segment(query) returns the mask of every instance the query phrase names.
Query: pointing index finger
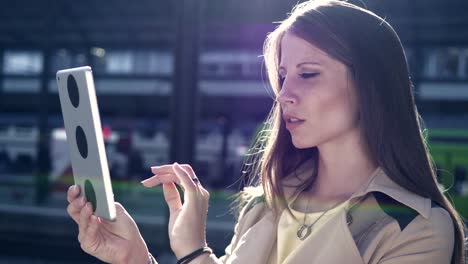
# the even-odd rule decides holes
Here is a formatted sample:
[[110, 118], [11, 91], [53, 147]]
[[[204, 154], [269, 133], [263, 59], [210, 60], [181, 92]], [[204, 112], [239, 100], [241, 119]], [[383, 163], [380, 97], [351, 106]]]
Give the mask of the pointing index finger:
[[164, 174], [175, 173], [173, 167], [174, 164], [158, 166], [155, 166], [151, 167], [151, 171], [155, 174], [157, 175], [160, 174]]

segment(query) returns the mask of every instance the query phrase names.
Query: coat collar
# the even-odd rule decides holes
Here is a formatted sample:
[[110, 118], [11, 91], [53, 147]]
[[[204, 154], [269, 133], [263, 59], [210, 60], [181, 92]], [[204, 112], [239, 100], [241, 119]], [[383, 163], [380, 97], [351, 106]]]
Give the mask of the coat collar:
[[[371, 192], [380, 192], [385, 194], [405, 205], [415, 210], [425, 218], [429, 218], [431, 210], [431, 200], [418, 195], [407, 190], [393, 181], [385, 172], [383, 168], [379, 167], [372, 173], [367, 182], [348, 199], [350, 200], [359, 198]], [[295, 190], [295, 187], [288, 187], [288, 186], [300, 184], [305, 177], [310, 177], [311, 162], [308, 162], [296, 170], [295, 176], [290, 175], [283, 180], [286, 199], [294, 197], [293, 191]]]
[[374, 172], [367, 183], [359, 190], [352, 195], [350, 199], [361, 197], [369, 193], [374, 192], [380, 192], [385, 194], [389, 196], [403, 204], [415, 210], [426, 219], [430, 217], [431, 207], [431, 203], [430, 199], [420, 196], [410, 191], [399, 185], [390, 178], [385, 172], [383, 168], [378, 167]]

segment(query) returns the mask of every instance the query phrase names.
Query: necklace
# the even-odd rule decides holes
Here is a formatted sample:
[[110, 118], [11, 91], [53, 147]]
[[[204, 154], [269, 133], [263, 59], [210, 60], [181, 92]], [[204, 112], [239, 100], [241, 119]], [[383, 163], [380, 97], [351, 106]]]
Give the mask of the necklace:
[[[335, 204], [320, 215], [313, 223], [309, 225], [305, 224], [307, 213], [304, 213], [303, 223], [302, 224], [299, 228], [296, 234], [297, 236], [300, 240], [304, 240], [306, 238], [310, 235], [312, 231], [312, 227], [330, 210], [333, 208], [334, 208], [342, 201], [339, 201], [339, 202]], [[306, 212], [307, 212], [309, 207], [310, 199], [309, 199], [307, 203]]]
[[[306, 238], [310, 235], [312, 231], [312, 227], [329, 211], [334, 208], [343, 201], [338, 201], [338, 202], [321, 214], [313, 223], [309, 225], [305, 224], [307, 213], [304, 213], [303, 223], [302, 224], [299, 228], [297, 232], [297, 236], [300, 240], [304, 240]], [[365, 200], [366, 196], [362, 196], [356, 201], [351, 205], [346, 213], [346, 221], [348, 225], [352, 224], [353, 220], [351, 213], [353, 211], [354, 211], [361, 202]], [[306, 211], [307, 212], [309, 207], [310, 199], [309, 199], [307, 204]]]
[[[311, 234], [312, 230], [312, 228], [325, 214], [333, 208], [334, 208], [342, 201], [339, 201], [339, 202], [335, 204], [320, 215], [313, 223], [309, 225], [305, 224], [307, 213], [304, 213], [303, 223], [302, 224], [299, 228], [297, 232], [297, 236], [300, 240], [304, 240], [306, 238]], [[346, 221], [348, 225], [352, 224], [353, 220], [351, 213], [353, 211], [366, 199], [367, 195], [363, 195], [348, 207], [348, 209], [346, 213]], [[361, 189], [363, 190], [367, 189], [372, 179], [376, 177], [376, 173], [374, 171], [373, 177], [369, 181], [366, 186]], [[310, 199], [309, 199], [307, 203], [306, 212], [307, 212], [309, 207]], [[356, 190], [351, 197], [359, 191], [360, 190]]]

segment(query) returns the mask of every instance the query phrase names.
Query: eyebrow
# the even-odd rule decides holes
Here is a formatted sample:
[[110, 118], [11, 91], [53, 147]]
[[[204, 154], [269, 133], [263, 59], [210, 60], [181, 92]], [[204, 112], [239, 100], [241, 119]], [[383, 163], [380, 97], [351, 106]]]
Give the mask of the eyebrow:
[[[296, 65], [296, 68], [298, 68], [303, 65], [309, 65], [307, 64], [314, 65], [320, 65], [318, 66], [322, 65], [318, 62], [314, 61], [304, 61], [306, 62], [302, 62]], [[279, 66], [278, 70], [284, 69], [284, 66]]]
[[296, 65], [296, 68], [300, 67], [300, 66], [309, 64], [318, 65], [322, 65], [318, 62], [312, 61], [305, 61], [307, 62], [302, 62]]

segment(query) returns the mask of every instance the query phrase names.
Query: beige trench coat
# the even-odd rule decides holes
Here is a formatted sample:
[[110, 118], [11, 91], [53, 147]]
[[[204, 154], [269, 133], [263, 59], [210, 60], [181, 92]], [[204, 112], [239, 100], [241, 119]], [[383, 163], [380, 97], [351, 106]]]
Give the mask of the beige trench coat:
[[[401, 187], [390, 179], [382, 169], [378, 168], [367, 184], [352, 196], [350, 200], [342, 205], [342, 210], [338, 210], [331, 216], [296, 248], [287, 257], [281, 264], [298, 264], [302, 263], [317, 264], [339, 263], [356, 264], [368, 263], [373, 264], [441, 264], [450, 263], [454, 245], [454, 232], [453, 223], [450, 216], [446, 210], [433, 204], [430, 200], [412, 193]], [[230, 245], [226, 248], [224, 256], [219, 259], [213, 255], [204, 257], [204, 263], [243, 264], [266, 264], [276, 245], [278, 221], [267, 207], [263, 199], [255, 197], [245, 206], [235, 227], [235, 232]], [[353, 220], [349, 225], [347, 221], [347, 212], [352, 203], [360, 198], [362, 202], [350, 213]]]

